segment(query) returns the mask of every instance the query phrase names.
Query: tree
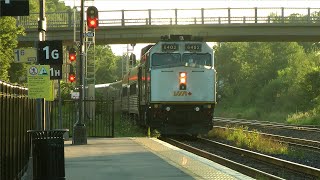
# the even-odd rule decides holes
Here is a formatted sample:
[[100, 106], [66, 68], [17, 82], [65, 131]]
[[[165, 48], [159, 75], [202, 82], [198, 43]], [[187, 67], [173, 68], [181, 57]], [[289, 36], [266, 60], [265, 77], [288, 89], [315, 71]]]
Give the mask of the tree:
[[10, 67], [10, 64], [13, 60], [13, 49], [17, 47], [18, 42], [17, 39], [18, 35], [23, 35], [23, 28], [21, 27], [16, 27], [16, 19], [12, 17], [1, 17], [0, 20], [0, 71], [0, 79], [6, 81], [10, 80], [9, 79], [9, 75], [8, 71]]
[[313, 67], [318, 64], [315, 57], [306, 54], [302, 46], [294, 42], [287, 43], [279, 42], [264, 43], [258, 42], [251, 42], [249, 43], [224, 43], [216, 50], [216, 66], [218, 74], [219, 84], [218, 93], [224, 96], [224, 100], [228, 107], [239, 107], [255, 112], [257, 116], [263, 112], [267, 113], [274, 110], [278, 111], [285, 110], [285, 112], [291, 112], [297, 109], [303, 110], [310, 109], [309, 100], [318, 97], [314, 94], [312, 94], [305, 87], [309, 87], [304, 83], [313, 84], [313, 89], [318, 87], [317, 82], [310, 82], [317, 74], [308, 74]]
[[113, 53], [110, 46], [96, 46], [95, 49], [95, 61], [96, 65], [95, 66], [95, 70], [96, 84], [102, 84], [109, 83], [113, 82], [118, 79], [116, 75], [115, 76], [116, 64], [116, 57]]

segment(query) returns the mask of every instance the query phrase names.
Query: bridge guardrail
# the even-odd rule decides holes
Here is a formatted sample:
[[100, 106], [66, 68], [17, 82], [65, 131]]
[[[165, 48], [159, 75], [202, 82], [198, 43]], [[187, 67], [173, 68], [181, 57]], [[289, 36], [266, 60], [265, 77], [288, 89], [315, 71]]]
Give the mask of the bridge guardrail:
[[[99, 11], [99, 26], [126, 26], [149, 25], [171, 25], [212, 24], [216, 25], [225, 24], [250, 24], [254, 23], [269, 24], [292, 24], [294, 20], [294, 24], [311, 24], [320, 23], [320, 8], [256, 8], [211, 8], [189, 9], [156, 9], [134, 10], [123, 10]], [[79, 12], [68, 11], [66, 12], [62, 12], [46, 13], [47, 21], [47, 28], [60, 28], [62, 27], [69, 28], [76, 26], [79, 27]], [[30, 16], [22, 16], [17, 18], [17, 24], [23, 26], [27, 29], [36, 29], [38, 25], [37, 19], [40, 13], [30, 13]]]

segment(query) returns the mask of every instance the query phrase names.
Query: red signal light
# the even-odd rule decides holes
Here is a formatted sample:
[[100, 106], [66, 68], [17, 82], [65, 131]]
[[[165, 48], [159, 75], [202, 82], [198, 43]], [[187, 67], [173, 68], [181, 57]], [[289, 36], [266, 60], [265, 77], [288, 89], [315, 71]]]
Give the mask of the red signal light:
[[92, 19], [88, 18], [88, 27], [91, 28], [96, 28], [97, 26], [97, 21], [96, 23], [97, 20], [96, 19]]
[[75, 61], [76, 59], [76, 58], [75, 54], [69, 54], [69, 60], [71, 61]]
[[69, 51], [69, 60], [72, 62], [76, 60], [76, 52], [74, 48], [71, 48]]
[[68, 78], [71, 83], [73, 83], [76, 79], [75, 74], [73, 73], [69, 73], [69, 77]]
[[98, 20], [98, 9], [94, 6], [90, 6], [89, 8], [88, 6], [87, 13], [87, 26], [90, 28], [96, 29], [97, 28], [99, 23]]

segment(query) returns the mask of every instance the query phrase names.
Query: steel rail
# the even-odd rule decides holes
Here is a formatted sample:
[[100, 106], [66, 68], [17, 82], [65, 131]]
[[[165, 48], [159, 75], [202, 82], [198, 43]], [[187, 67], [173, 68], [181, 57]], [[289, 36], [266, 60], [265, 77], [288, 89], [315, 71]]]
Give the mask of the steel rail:
[[317, 177], [320, 177], [320, 169], [292, 162], [273, 157], [259, 153], [239, 148], [224, 144], [212, 140], [201, 138], [198, 139], [203, 143], [207, 143], [216, 147], [226, 149], [231, 152], [233, 152], [239, 154], [256, 159], [263, 162], [275, 165], [279, 167], [301, 173], [306, 174]]
[[213, 121], [222, 122], [226, 122], [236, 124], [234, 123], [245, 124], [256, 125], [263, 126], [267, 126], [279, 128], [288, 129], [305, 131], [316, 132], [320, 132], [320, 127], [316, 126], [311, 126], [313, 127], [307, 126], [298, 126], [290, 125], [279, 123], [264, 121], [252, 120], [240, 119], [232, 118], [214, 117]]

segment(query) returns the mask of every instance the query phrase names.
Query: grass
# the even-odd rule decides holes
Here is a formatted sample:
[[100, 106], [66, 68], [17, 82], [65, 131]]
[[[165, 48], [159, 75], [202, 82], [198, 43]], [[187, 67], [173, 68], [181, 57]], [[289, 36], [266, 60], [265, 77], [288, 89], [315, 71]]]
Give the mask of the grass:
[[304, 125], [320, 125], [320, 114], [319, 116], [320, 110], [317, 108], [314, 109], [307, 112], [299, 112], [289, 115], [288, 114], [287, 122], [291, 124]]
[[264, 153], [273, 154], [288, 154], [288, 145], [273, 141], [272, 139], [261, 136], [258, 131], [254, 130], [253, 133], [247, 132], [248, 128], [249, 127], [245, 127], [241, 126], [240, 127], [236, 127], [224, 129], [220, 129], [216, 128], [212, 129], [208, 134], [209, 137], [224, 139], [230, 141], [239, 147], [246, 148]]
[[141, 128], [136, 125], [134, 125], [132, 121], [124, 119], [121, 119], [121, 113], [117, 113], [119, 112], [115, 113], [115, 125], [114, 127], [115, 137], [145, 137], [146, 135], [146, 130]]

